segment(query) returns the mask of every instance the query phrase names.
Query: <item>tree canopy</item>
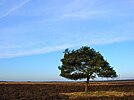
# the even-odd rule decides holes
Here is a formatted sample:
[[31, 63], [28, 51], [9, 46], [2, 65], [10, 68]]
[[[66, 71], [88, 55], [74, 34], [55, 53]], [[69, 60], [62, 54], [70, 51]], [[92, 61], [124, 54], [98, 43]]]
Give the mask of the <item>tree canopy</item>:
[[118, 76], [117, 75], [114, 69], [110, 65], [98, 51], [97, 53], [94, 49], [87, 46], [84, 46], [79, 49], [75, 50], [71, 50], [67, 49], [64, 51], [64, 57], [61, 59], [62, 65], [58, 67], [60, 71], [61, 71], [60, 76], [64, 77], [68, 79], [74, 80], [83, 79], [87, 79], [87, 84], [89, 81], [89, 79], [93, 79], [97, 77], [113, 78]]

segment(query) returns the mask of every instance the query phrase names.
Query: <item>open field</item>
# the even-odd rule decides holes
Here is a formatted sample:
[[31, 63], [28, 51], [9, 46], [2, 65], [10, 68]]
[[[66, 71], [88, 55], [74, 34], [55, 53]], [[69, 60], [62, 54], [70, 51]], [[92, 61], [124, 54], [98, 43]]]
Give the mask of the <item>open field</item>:
[[121, 81], [114, 82], [91, 82], [89, 85], [89, 91], [88, 93], [84, 93], [84, 83], [82, 82], [0, 82], [0, 100], [134, 100], [134, 81]]

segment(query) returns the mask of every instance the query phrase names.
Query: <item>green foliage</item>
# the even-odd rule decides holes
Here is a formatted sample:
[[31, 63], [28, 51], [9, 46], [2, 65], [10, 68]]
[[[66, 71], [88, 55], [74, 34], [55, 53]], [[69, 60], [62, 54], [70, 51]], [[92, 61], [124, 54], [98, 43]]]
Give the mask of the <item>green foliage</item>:
[[92, 78], [93, 79], [97, 77], [97, 76], [100, 77], [112, 78], [117, 77], [117, 75], [114, 69], [110, 65], [103, 57], [99, 52], [97, 52], [92, 48], [85, 46], [79, 49], [70, 51], [71, 50], [67, 49], [64, 52], [64, 57], [61, 59], [62, 65], [58, 67], [60, 71], [61, 71], [60, 76], [64, 77], [68, 79], [74, 80], [83, 79], [87, 78], [87, 81]]

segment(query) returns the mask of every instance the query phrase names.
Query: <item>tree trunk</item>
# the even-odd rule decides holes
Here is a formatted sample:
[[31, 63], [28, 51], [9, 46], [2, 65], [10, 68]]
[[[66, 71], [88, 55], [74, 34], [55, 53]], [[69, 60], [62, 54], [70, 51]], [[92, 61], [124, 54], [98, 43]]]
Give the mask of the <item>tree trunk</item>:
[[89, 81], [89, 77], [87, 77], [87, 80], [85, 86], [85, 92], [88, 92], [88, 87]]

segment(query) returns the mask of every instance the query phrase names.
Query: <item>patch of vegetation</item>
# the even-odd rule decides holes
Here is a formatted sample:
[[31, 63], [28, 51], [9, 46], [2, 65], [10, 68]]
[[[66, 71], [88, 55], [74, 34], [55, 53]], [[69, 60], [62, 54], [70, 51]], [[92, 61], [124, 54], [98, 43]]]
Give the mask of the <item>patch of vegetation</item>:
[[70, 97], [77, 97], [81, 96], [86, 97], [84, 96], [91, 97], [101, 97], [105, 96], [110, 97], [117, 97], [130, 96], [134, 96], [134, 93], [132, 92], [124, 92], [110, 91], [96, 91], [92, 92], [85, 92], [87, 93], [83, 92], [77, 92], [65, 93], [61, 93]]
[[42, 83], [30, 83], [32, 82], [26, 83], [16, 83], [9, 82], [1, 84], [0, 85], [0, 100], [39, 100], [134, 100], [134, 82], [110, 82], [112, 83], [106, 82], [92, 82], [90, 86], [89, 84], [89, 88], [90, 92], [85, 93], [80, 91], [84, 91], [84, 85], [80, 82], [63, 82], [57, 83], [59, 82], [51, 83], [46, 83], [48, 82]]

